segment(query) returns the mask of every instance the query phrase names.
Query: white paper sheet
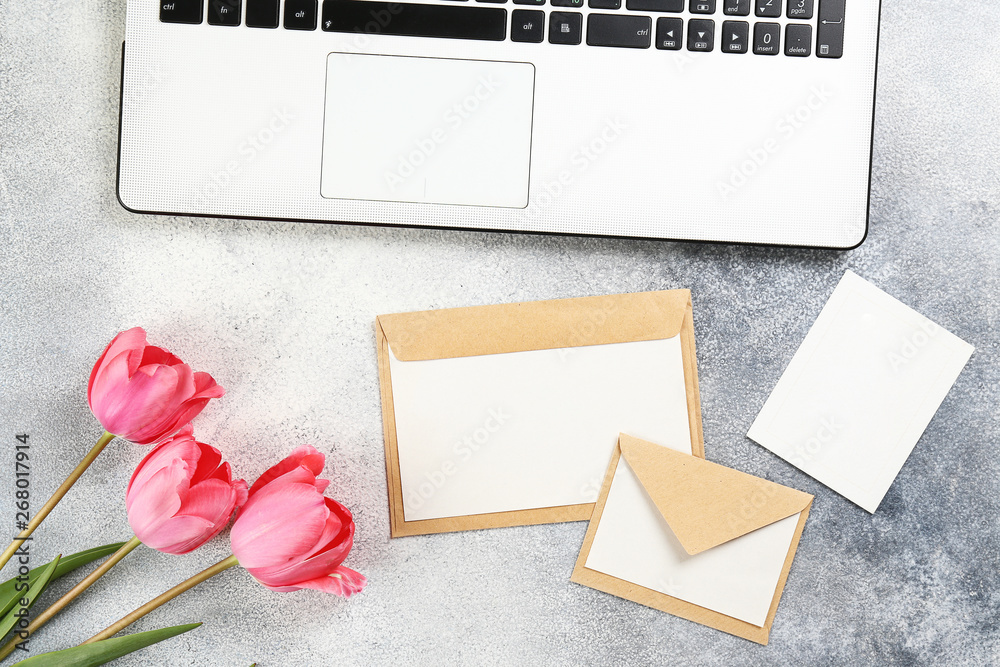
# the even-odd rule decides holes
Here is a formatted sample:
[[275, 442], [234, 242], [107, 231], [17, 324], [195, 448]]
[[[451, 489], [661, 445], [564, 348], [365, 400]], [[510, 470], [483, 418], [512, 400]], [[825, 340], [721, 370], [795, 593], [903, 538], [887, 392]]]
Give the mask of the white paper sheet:
[[971, 355], [974, 348], [848, 270], [833, 293], [748, 432], [749, 437], [873, 514], [905, 461]]
[[688, 555], [662, 516], [625, 459], [621, 458], [618, 463], [605, 506], [586, 563], [586, 567], [762, 627], [765, 622], [800, 514], [796, 514], [693, 556]]
[[657, 442], [672, 443], [680, 451], [692, 453], [680, 336], [668, 339], [424, 361], [400, 361], [390, 352], [390, 369], [405, 517], [407, 521], [595, 502], [620, 432]]

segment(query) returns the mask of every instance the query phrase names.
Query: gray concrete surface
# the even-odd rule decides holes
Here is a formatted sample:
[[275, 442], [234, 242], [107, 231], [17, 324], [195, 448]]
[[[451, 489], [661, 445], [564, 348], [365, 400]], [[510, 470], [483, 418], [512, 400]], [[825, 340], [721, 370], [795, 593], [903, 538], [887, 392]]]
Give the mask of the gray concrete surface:
[[[848, 253], [664, 243], [137, 216], [120, 209], [114, 191], [123, 3], [97, 0], [36, 2], [0, 1], [0, 526], [13, 523], [12, 441], [16, 432], [31, 433], [34, 498], [46, 497], [101, 432], [85, 405], [88, 369], [114, 332], [137, 324], [199, 369], [210, 370], [229, 392], [196, 421], [199, 438], [220, 446], [248, 480], [302, 442], [326, 451], [333, 493], [355, 511], [359, 536], [348, 564], [369, 576], [370, 588], [350, 602], [313, 592], [275, 594], [258, 587], [243, 571], [231, 570], [139, 623], [140, 630], [201, 619], [202, 628], [116, 665], [262, 665], [987, 665], [1000, 663], [998, 412], [1000, 289], [1000, 9], [992, 3], [884, 2], [870, 236], [862, 247]], [[376, 313], [677, 287], [692, 288], [708, 458], [817, 495], [767, 648], [594, 591], [567, 581], [586, 527], [581, 523], [389, 540], [373, 327]], [[873, 517], [748, 440], [744, 433], [846, 267], [852, 269], [976, 346], [977, 351]], [[30, 643], [32, 653], [75, 644], [152, 596], [228, 554], [223, 538], [194, 554], [176, 558], [141, 548]], [[36, 535], [36, 559], [129, 537], [122, 492], [143, 449], [120, 442], [99, 460]]]

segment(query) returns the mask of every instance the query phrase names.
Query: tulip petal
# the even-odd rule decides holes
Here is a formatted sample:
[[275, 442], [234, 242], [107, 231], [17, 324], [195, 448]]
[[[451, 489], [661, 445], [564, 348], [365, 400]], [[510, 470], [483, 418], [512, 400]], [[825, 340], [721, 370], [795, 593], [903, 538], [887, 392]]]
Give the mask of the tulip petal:
[[143, 349], [140, 366], [161, 365], [179, 365], [183, 363], [182, 360], [165, 349], [155, 346], [146, 345]]
[[[93, 368], [88, 383], [88, 403], [90, 403], [91, 391], [98, 376], [102, 373], [109, 362], [121, 354], [133, 351], [140, 351], [146, 346], [146, 332], [141, 328], [135, 327], [126, 331], [121, 332], [115, 336], [98, 359]], [[128, 377], [134, 372], [141, 359], [141, 354], [135, 355], [134, 366], [129, 367]]]
[[145, 545], [165, 553], [176, 555], [180, 555], [191, 552], [204, 544], [222, 530], [224, 524], [218, 525], [202, 517], [196, 516], [173, 516], [157, 526], [155, 531], [150, 532], [145, 539], [136, 534]]
[[158, 529], [177, 512], [182, 504], [177, 490], [186, 480], [186, 466], [179, 458], [168, 466], [158, 470], [145, 481], [141, 488], [133, 487], [133, 493], [127, 497], [126, 506], [129, 523], [135, 535], [143, 542], [152, 541]]
[[[198, 445], [190, 435], [179, 435], [155, 448], [140, 462], [134, 472], [126, 490], [126, 504], [129, 505], [129, 497], [133, 488], [139, 489], [143, 488], [150, 478], [162, 469], [170, 466], [175, 461], [186, 461], [197, 462], [200, 450]], [[188, 478], [194, 473], [195, 465], [185, 465], [184, 469]]]
[[142, 442], [134, 433], [146, 429], [146, 425], [161, 419], [163, 406], [169, 404], [176, 390], [178, 377], [174, 367], [158, 366], [152, 375], [138, 373], [130, 379], [121, 381], [126, 372], [127, 359], [120, 356], [110, 363], [104, 376], [99, 378], [93, 392], [94, 402], [92, 408], [105, 429], [109, 432], [135, 442]]
[[[310, 445], [304, 445], [297, 448], [287, 457], [280, 462], [263, 473], [251, 487], [248, 495], [252, 497], [257, 491], [283, 475], [301, 466], [312, 472], [314, 477], [321, 473], [325, 462], [325, 456]], [[317, 489], [322, 493], [323, 489]]]
[[[216, 477], [216, 474], [220, 472], [225, 473], [229, 472], [228, 464], [223, 464], [221, 451], [214, 447], [203, 443], [198, 443], [200, 451], [200, 455], [197, 461], [197, 467], [191, 479], [190, 483], [192, 487], [209, 478]], [[231, 474], [224, 477], [217, 477], [227, 481], [231, 478]], [[225, 470], [219, 469], [225, 465]]]
[[232, 530], [231, 539], [233, 552], [245, 567], [268, 567], [285, 563], [297, 555], [308, 551], [315, 545], [323, 530], [328, 512], [323, 498], [310, 483], [287, 483], [278, 485], [269, 485], [250, 498], [237, 518]]
[[327, 576], [299, 583], [298, 586], [334, 594], [347, 598], [362, 591], [367, 583], [367, 578], [355, 571], [345, 567], [339, 566]]

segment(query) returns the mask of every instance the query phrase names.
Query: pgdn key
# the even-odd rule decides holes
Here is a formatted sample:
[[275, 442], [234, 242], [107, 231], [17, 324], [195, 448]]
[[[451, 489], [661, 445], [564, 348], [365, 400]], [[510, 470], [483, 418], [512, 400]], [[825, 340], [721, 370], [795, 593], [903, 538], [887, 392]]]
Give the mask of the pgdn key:
[[587, 24], [587, 44], [594, 46], [623, 47], [632, 48], [649, 48], [651, 44], [651, 36], [652, 22], [650, 17], [602, 14], [589, 14]]

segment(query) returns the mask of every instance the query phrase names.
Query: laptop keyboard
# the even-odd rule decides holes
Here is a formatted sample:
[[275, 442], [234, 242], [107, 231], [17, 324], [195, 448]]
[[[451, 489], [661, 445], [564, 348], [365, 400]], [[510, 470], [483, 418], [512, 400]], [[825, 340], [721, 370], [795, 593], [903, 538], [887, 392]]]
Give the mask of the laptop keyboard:
[[[353, 33], [497, 41], [509, 39], [516, 42], [590, 46], [711, 52], [773, 56], [840, 58], [843, 54], [845, 0], [623, 0], [593, 0], [447, 0], [439, 4], [406, 3], [365, 0], [322, 0], [286, 0], [176, 0], [161, 0], [160, 22], [222, 26]], [[760, 19], [775, 19], [783, 16], [791, 21], [784, 24]], [[531, 9], [499, 7], [507, 4], [536, 7]], [[592, 12], [571, 11], [585, 7]], [[687, 16], [665, 16], [661, 14], [683, 14]]]

